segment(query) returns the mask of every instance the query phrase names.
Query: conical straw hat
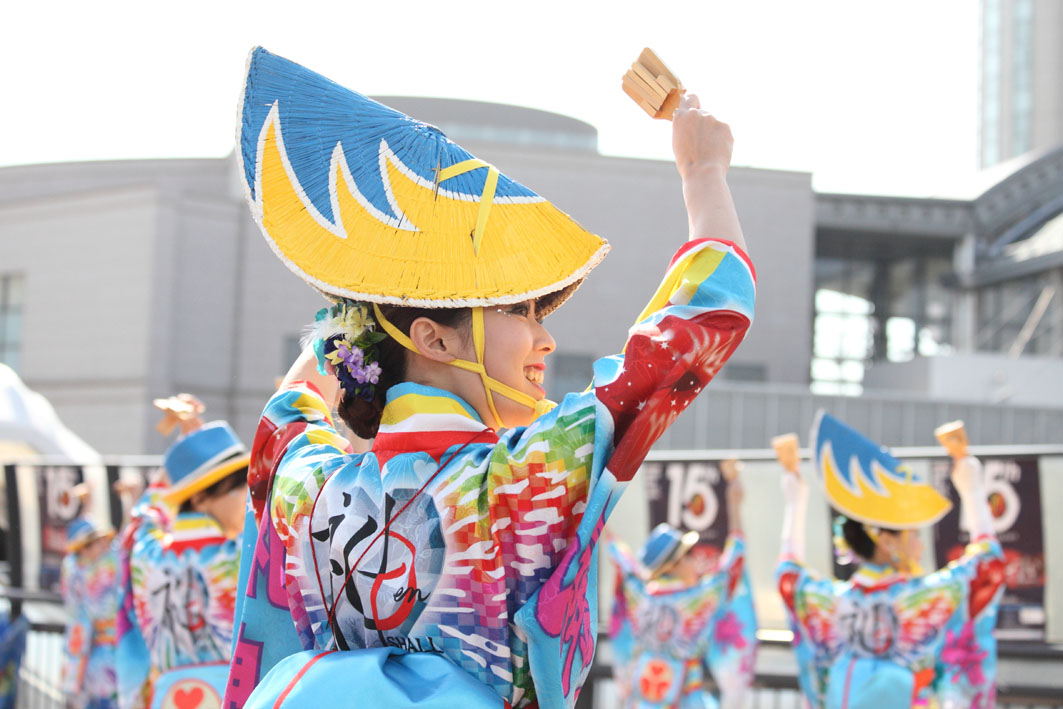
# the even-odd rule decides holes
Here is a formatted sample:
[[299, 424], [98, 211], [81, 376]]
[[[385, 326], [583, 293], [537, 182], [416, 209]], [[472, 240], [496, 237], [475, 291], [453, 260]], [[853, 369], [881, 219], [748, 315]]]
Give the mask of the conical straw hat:
[[547, 308], [554, 309], [605, 255], [610, 247], [543, 198], [469, 154], [436, 129], [335, 83], [303, 67], [256, 47], [249, 56], [238, 134], [239, 151], [251, 209], [271, 247], [292, 270], [328, 296], [420, 307], [466, 307], [519, 302], [552, 294]]
[[951, 502], [926, 481], [914, 475], [909, 466], [897, 460], [886, 449], [824, 411], [817, 414], [811, 433], [814, 459], [818, 476], [830, 504], [847, 517], [862, 523], [893, 530], [917, 528], [937, 522], [952, 508]]

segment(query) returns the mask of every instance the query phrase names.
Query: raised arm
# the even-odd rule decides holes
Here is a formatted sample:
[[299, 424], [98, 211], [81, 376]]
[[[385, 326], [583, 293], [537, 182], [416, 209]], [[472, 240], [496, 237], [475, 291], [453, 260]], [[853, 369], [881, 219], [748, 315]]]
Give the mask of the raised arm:
[[785, 504], [781, 536], [780, 559], [803, 563], [805, 547], [805, 529], [808, 489], [800, 473], [799, 439], [795, 433], [788, 433], [773, 438], [771, 442], [783, 471], [783, 475], [780, 481]]
[[688, 93], [683, 96], [673, 119], [673, 148], [679, 173], [682, 179], [684, 198], [688, 214], [690, 240], [706, 237], [729, 240], [742, 249], [746, 247], [733, 200], [726, 179], [733, 147], [733, 140], [729, 126], [719, 121], [702, 109], [696, 95]]
[[745, 494], [744, 488], [740, 478], [736, 477], [728, 481], [725, 494], [728, 514], [728, 521], [729, 533], [733, 535], [743, 535], [743, 528], [741, 516], [741, 507]]
[[278, 388], [283, 390], [288, 388], [291, 383], [298, 381], [305, 381], [315, 386], [329, 405], [334, 405], [339, 394], [339, 380], [331, 373], [323, 374], [319, 371], [316, 356], [312, 347], [308, 347], [303, 350], [287, 372]]
[[970, 455], [954, 459], [954, 464], [951, 476], [952, 482], [960, 497], [962, 514], [972, 541], [987, 538], [995, 538], [991, 511], [988, 504], [985, 488], [983, 469], [978, 459]]

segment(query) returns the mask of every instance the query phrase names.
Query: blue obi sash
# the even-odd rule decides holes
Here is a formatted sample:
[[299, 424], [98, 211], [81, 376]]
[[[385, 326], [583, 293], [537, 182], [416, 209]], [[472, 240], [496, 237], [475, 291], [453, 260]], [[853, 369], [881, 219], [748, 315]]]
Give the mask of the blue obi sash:
[[374, 706], [422, 708], [439, 707], [470, 709], [497, 709], [505, 704], [499, 695], [449, 660], [435, 653], [405, 653], [393, 646], [346, 651], [304, 651], [289, 656], [275, 665], [251, 694], [243, 709], [261, 709], [333, 706], [338, 697], [357, 695]]

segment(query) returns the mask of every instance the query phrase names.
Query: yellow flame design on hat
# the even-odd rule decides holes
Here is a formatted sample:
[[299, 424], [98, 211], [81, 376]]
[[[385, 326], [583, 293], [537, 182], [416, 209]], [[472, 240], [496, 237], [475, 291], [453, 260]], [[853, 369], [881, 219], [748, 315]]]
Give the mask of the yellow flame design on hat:
[[[464, 307], [519, 302], [557, 291], [583, 278], [608, 253], [608, 243], [585, 230], [542, 197], [502, 197], [460, 194], [446, 189], [446, 169], [439, 171], [440, 177], [435, 184], [415, 174], [381, 141], [379, 154], [381, 179], [396, 217], [381, 213], [360, 194], [340, 144], [335, 147], [330, 167], [330, 189], [335, 223], [325, 219], [306, 196], [287, 157], [278, 110], [275, 104], [260, 132], [253, 208], [273, 248], [287, 265], [327, 294], [374, 302], [433, 307]], [[472, 234], [486, 221], [477, 245]], [[489, 212], [481, 207], [485, 196]]]
[[[912, 529], [936, 522], [951, 509], [951, 503], [930, 485], [910, 479], [911, 472], [906, 465], [902, 465], [897, 472], [909, 472], [909, 481], [902, 481], [888, 474], [877, 461], [871, 461], [869, 473], [883, 488], [886, 494], [880, 494], [865, 482], [865, 474], [854, 473], [851, 478], [856, 485], [848, 486], [839, 474], [831, 445], [828, 441], [823, 446], [820, 457], [824, 489], [830, 503], [846, 516], [863, 523], [890, 529]], [[854, 457], [850, 463], [860, 465]]]

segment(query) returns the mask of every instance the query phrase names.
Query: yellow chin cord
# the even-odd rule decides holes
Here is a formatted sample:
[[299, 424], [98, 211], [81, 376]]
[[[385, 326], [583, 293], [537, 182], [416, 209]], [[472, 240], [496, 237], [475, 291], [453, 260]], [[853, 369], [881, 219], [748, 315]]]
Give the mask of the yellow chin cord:
[[[476, 307], [472, 309], [472, 326], [474, 347], [477, 359], [475, 362], [459, 359], [445, 363], [453, 366], [478, 374], [483, 384], [488, 405], [496, 428], [504, 427], [493, 400], [493, 392], [534, 410], [536, 417], [552, 409], [556, 404], [546, 400], [538, 400], [491, 377], [487, 374], [484, 363], [485, 334], [483, 308]], [[373, 303], [374, 313], [377, 321], [385, 332], [405, 348], [417, 354], [421, 354], [409, 337], [403, 333], [385, 318], [378, 305]]]

